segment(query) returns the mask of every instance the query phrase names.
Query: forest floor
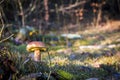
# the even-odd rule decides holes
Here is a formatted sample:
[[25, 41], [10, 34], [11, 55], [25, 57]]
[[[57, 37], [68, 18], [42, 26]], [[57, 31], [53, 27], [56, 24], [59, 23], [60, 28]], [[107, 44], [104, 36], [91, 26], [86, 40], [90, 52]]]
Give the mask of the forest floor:
[[[47, 43], [48, 51], [48, 52], [46, 52], [42, 53], [42, 59], [43, 63], [35, 63], [32, 59], [30, 55], [34, 53], [27, 54], [29, 53], [26, 50], [26, 44], [22, 44], [18, 46], [15, 45], [11, 43], [7, 43], [7, 47], [8, 45], [10, 49], [3, 49], [3, 52], [1, 49], [1, 53], [5, 53], [9, 55], [8, 57], [15, 63], [16, 71], [15, 69], [16, 74], [14, 74], [14, 76], [18, 75], [17, 79], [21, 80], [24, 77], [22, 76], [28, 75], [32, 73], [36, 73], [40, 72], [47, 76], [48, 76], [46, 80], [47, 80], [49, 76], [49, 72], [52, 72], [53, 75], [55, 71], [56, 72], [57, 72], [59, 76], [55, 75], [54, 77], [60, 78], [60, 80], [82, 80], [86, 80], [90, 78], [94, 78], [97, 80], [119, 80], [120, 78], [120, 31], [118, 30], [110, 30], [110, 31], [106, 29], [106, 31], [105, 31], [100, 28], [91, 28], [84, 31], [80, 31], [79, 34], [83, 37], [79, 39], [62, 39], [59, 41], [53, 41], [48, 44]], [[26, 79], [23, 79], [24, 80], [34, 79], [36, 78], [26, 77]], [[2, 71], [2, 67], [0, 67], [1, 72]], [[72, 45], [68, 45], [69, 42]], [[56, 80], [52, 78], [51, 80]], [[4, 55], [5, 54], [1, 55], [4, 56]]]

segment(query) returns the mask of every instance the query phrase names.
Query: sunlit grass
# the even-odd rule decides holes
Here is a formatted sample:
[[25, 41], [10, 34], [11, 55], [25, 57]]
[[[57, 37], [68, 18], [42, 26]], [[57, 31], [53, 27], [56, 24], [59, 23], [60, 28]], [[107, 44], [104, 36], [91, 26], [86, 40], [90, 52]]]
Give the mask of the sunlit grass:
[[[106, 75], [105, 71], [101, 69], [100, 70], [98, 66], [98, 69], [96, 69], [95, 64], [98, 63], [98, 65], [105, 64], [105, 65], [109, 64], [114, 65], [116, 63], [117, 66], [118, 62], [120, 62], [119, 58], [116, 55], [108, 57], [102, 56], [97, 59], [97, 60], [94, 58], [90, 56], [91, 55], [94, 55], [94, 53], [93, 53], [89, 55], [81, 55], [82, 54], [76, 53], [73, 55], [77, 55], [72, 61], [70, 58], [69, 60], [70, 54], [66, 54], [67, 55], [65, 56], [64, 56], [65, 54], [60, 54], [56, 53], [57, 54], [53, 54], [49, 55], [51, 56], [51, 65], [49, 65], [49, 61], [47, 62], [46, 60], [45, 64], [35, 63], [34, 61], [30, 60], [28, 62], [24, 63], [26, 61], [27, 57], [26, 53], [22, 54], [22, 55], [18, 52], [16, 53], [11, 53], [12, 55], [12, 59], [15, 63], [18, 71], [19, 77], [21, 77], [25, 75], [27, 75], [31, 73], [40, 72], [45, 73], [49, 73], [50, 69], [49, 71], [49, 66], [51, 66], [52, 70], [52, 71], [63, 70], [64, 70], [76, 76], [73, 76], [77, 79], [86, 79], [92, 77], [94, 74], [94, 77], [98, 77], [101, 78], [105, 76], [103, 75]], [[48, 53], [41, 53], [44, 55], [43, 60], [48, 57], [47, 54]], [[78, 57], [78, 55], [78, 54], [80, 55]]]
[[[82, 33], [83, 37], [83, 39], [69, 40], [72, 44], [72, 46], [68, 47], [66, 47], [66, 40], [62, 39], [60, 40], [62, 41], [52, 41], [47, 40], [47, 38], [51, 38], [50, 36], [46, 36], [45, 39], [45, 43], [47, 44], [48, 52], [44, 52], [40, 55], [42, 55], [42, 63], [36, 62], [35, 62], [29, 57], [28, 57], [30, 53], [26, 51], [26, 44], [18, 45], [17, 46], [12, 43], [7, 44], [8, 47], [10, 47], [6, 50], [2, 51], [2, 53], [7, 53], [10, 59], [15, 62], [15, 67], [17, 68], [17, 72], [18, 78], [20, 78], [31, 73], [34, 73], [41, 72], [47, 75], [48, 76], [51, 70], [51, 72], [52, 72], [60, 70], [64, 70], [58, 73], [62, 74], [69, 75], [69, 79], [70, 78], [74, 77], [74, 80], [84, 80], [88, 78], [95, 77], [96, 77], [102, 80], [102, 79], [104, 80], [105, 78], [105, 76], [110, 76], [107, 71], [102, 68], [101, 65], [103, 65], [107, 66], [108, 69], [110, 64], [117, 72], [120, 72], [120, 55], [119, 50], [120, 52], [120, 48], [119, 46], [114, 48], [114, 49], [103, 48], [101, 49], [79, 49], [79, 46], [98, 45], [107, 45], [116, 43], [114, 44], [116, 45], [120, 43], [115, 41], [120, 38], [119, 35], [120, 33], [118, 32], [113, 32], [107, 33], [103, 32], [99, 33], [99, 31], [95, 33], [95, 29], [92, 29]], [[49, 55], [48, 53], [49, 51]]]

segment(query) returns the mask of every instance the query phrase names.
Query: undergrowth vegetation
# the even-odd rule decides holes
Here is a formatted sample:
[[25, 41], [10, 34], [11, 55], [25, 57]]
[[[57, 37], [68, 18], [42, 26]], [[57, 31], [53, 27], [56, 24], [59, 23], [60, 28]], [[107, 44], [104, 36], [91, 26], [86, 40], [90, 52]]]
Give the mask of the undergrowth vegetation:
[[[34, 54], [26, 51], [26, 45], [28, 44], [24, 44], [16, 46], [12, 43], [7, 42], [6, 46], [5, 46], [2, 44], [0, 52], [0, 66], [1, 64], [0, 71], [0, 75], [3, 77], [8, 74], [11, 75], [11, 79], [16, 80], [27, 80], [23, 78], [33, 79], [48, 80], [46, 79], [54, 80], [58, 79], [63, 80], [84, 80], [93, 77], [101, 79], [99, 80], [104, 80], [113, 78], [113, 79], [117, 80], [119, 79], [120, 65], [120, 46], [118, 46], [111, 48], [104, 47], [99, 49], [91, 49], [87, 48], [79, 49], [79, 46], [84, 46], [95, 45], [93, 46], [100, 45], [110, 45], [116, 43], [115, 45], [118, 45], [119, 43], [120, 42], [116, 40], [120, 38], [119, 35], [118, 37], [119, 32], [114, 32], [116, 33], [106, 34], [108, 33], [92, 35], [83, 34], [87, 36], [83, 38], [85, 39], [71, 40], [69, 40], [73, 45], [69, 47], [66, 47], [66, 42], [63, 38], [63, 41], [61, 40], [62, 43], [58, 45], [58, 43], [56, 46], [56, 40], [54, 44], [54, 40], [53, 42], [54, 46], [53, 47], [49, 42], [45, 42], [47, 45], [48, 51], [42, 53], [42, 62], [37, 62], [33, 61], [30, 55], [30, 54]], [[38, 75], [33, 77], [26, 77], [24, 76], [28, 76], [32, 73], [39, 73], [39, 78]], [[11, 73], [6, 73], [3, 71], [8, 71], [7, 70]], [[110, 41], [108, 44], [108, 40]], [[7, 68], [9, 69], [4, 69]], [[115, 76], [117, 75], [118, 77]], [[40, 74], [41, 72], [41, 76]]]

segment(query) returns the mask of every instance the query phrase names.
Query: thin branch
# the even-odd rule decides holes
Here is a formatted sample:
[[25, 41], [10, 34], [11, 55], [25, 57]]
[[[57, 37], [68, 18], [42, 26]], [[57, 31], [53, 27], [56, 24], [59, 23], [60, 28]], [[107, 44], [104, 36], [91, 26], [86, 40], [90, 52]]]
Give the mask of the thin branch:
[[[57, 9], [58, 12], [62, 12], [65, 13], [70, 14], [71, 10], [69, 10], [78, 6], [80, 6], [84, 4], [90, 0], [86, 0], [82, 1], [78, 2], [78, 1], [73, 4], [69, 5], [71, 6], [63, 7], [63, 5], [59, 8]], [[55, 12], [57, 10], [52, 9], [51, 8], [50, 12]], [[74, 12], [74, 11], [73, 10], [73, 12]]]
[[[37, 0], [35, 0], [35, 1], [34, 0], [31, 0], [31, 3], [29, 5], [28, 8], [24, 11], [24, 13], [28, 13], [32, 7], [34, 6], [35, 3]], [[34, 2], [33, 1], [34, 1]]]
[[3, 0], [1, 2], [0, 0], [0, 4], [1, 4], [5, 1]]
[[49, 11], [48, 4], [48, 0], [44, 0], [44, 2], [45, 14], [44, 18], [46, 22], [49, 21], [49, 14], [48, 9]]
[[5, 25], [4, 24], [4, 20], [3, 22], [1, 11], [0, 13], [0, 20], [2, 25], [2, 29], [0, 31], [0, 39], [2, 37], [2, 33], [4, 29]]
[[30, 10], [29, 12], [25, 14], [25, 18], [27, 18], [36, 8], [35, 4]]
[[20, 14], [22, 18], [22, 27], [26, 26], [25, 25], [25, 20], [23, 8], [22, 6], [22, 2], [19, 0], [18, 0], [18, 4], [20, 9]]
[[1, 43], [7, 40], [13, 36], [15, 34], [11, 34], [10, 36], [6, 38], [1, 40], [0, 43]]
[[[33, 1], [35, 2], [32, 1], [27, 9], [26, 11], [25, 9], [24, 15], [25, 13], [25, 18], [27, 18], [36, 8], [36, 6], [37, 0]], [[33, 3], [33, 4], [32, 5], [32, 3]]]
[[81, 2], [73, 4], [67, 7], [62, 7], [57, 11], [63, 11], [71, 9], [78, 6], [83, 4], [87, 2], [85, 1], [81, 1]]

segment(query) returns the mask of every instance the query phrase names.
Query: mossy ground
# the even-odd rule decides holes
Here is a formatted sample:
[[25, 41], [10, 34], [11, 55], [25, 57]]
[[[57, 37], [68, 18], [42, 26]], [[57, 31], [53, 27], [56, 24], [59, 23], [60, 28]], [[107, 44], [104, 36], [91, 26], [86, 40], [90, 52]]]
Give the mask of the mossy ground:
[[[114, 48], [108, 49], [104, 48], [100, 49], [85, 49], [81, 50], [80, 51], [79, 46], [95, 45], [101, 45], [120, 44], [120, 42], [117, 40], [120, 39], [120, 35], [119, 37], [120, 32], [118, 31], [119, 32], [101, 33], [95, 33], [97, 34], [91, 32], [91, 34], [83, 33], [81, 34], [84, 36], [83, 39], [72, 40], [68, 40], [72, 43], [72, 46], [68, 47], [65, 45], [67, 45], [65, 39], [61, 39], [61, 41], [52, 41], [52, 44], [54, 44], [54, 46], [51, 46], [51, 42], [48, 42], [50, 41], [44, 42], [47, 44], [48, 52], [46, 52], [42, 53], [42, 60], [45, 62], [41, 63], [36, 63], [30, 59], [28, 60], [30, 61], [26, 61], [29, 57], [28, 58], [29, 54], [26, 50], [26, 44], [24, 44], [17, 46], [11, 43], [7, 43], [6, 45], [8, 46], [6, 50], [4, 50], [5, 54], [9, 54], [8, 56], [15, 64], [16, 70], [17, 68], [17, 73], [16, 73], [18, 77], [19, 78], [25, 75], [27, 75], [31, 73], [41, 72], [45, 74], [49, 75], [49, 71], [54, 71], [52, 72], [59, 70], [64, 70], [58, 73], [62, 73], [66, 74], [68, 79], [72, 79], [74, 76], [74, 80], [84, 80], [88, 78], [95, 77], [99, 78], [100, 80], [104, 80], [107, 78], [114, 77], [112, 72], [120, 72], [120, 46], [118, 46]], [[47, 35], [45, 38], [47, 40], [47, 37], [50, 39], [50, 35], [49, 38]], [[106, 70], [110, 68], [113, 71]], [[1, 52], [3, 53], [2, 49]], [[47, 53], [49, 52], [50, 54]]]

